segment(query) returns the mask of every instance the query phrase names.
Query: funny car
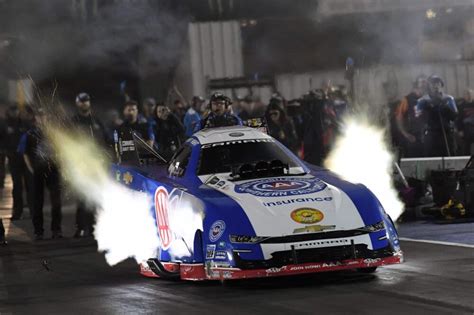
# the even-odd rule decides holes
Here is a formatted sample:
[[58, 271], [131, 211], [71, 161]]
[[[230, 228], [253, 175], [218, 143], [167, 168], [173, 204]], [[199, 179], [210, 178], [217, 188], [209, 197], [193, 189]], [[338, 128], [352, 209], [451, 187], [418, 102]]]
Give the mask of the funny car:
[[221, 280], [283, 276], [350, 269], [371, 273], [379, 266], [402, 263], [403, 256], [394, 224], [374, 194], [363, 185], [348, 182], [326, 169], [306, 163], [269, 135], [256, 129], [242, 126], [233, 126], [201, 130], [196, 133], [179, 148], [170, 161], [166, 161], [133, 132], [130, 139], [122, 134], [116, 143], [118, 162], [112, 165], [112, 171], [117, 181], [129, 188], [149, 194], [153, 201], [150, 212], [155, 220], [160, 243], [156, 256], [141, 264], [140, 271], [144, 276], [190, 280]]

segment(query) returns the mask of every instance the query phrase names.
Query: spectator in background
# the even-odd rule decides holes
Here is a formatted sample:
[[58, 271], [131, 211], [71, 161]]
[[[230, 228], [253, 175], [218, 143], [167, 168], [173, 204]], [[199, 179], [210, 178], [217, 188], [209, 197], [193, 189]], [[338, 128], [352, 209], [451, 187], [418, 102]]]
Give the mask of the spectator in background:
[[422, 145], [421, 147], [422, 130], [420, 122], [415, 118], [415, 108], [419, 98], [423, 96], [426, 92], [427, 86], [426, 76], [422, 75], [418, 76], [413, 84], [413, 88], [411, 92], [403, 98], [395, 110], [395, 123], [398, 133], [402, 137], [398, 138], [402, 157], [418, 157], [422, 156]]
[[347, 95], [344, 86], [338, 85], [340, 86], [333, 86], [328, 89], [328, 104], [333, 110], [335, 114], [338, 125], [341, 123], [349, 108], [348, 109]]
[[54, 161], [52, 150], [48, 141], [41, 130], [40, 126], [47, 123], [45, 114], [40, 109], [36, 114], [36, 125], [24, 135], [19, 146], [19, 151], [23, 156], [28, 170], [33, 174], [34, 188], [34, 207], [33, 220], [35, 240], [42, 240], [44, 236], [43, 221], [44, 191], [46, 186], [50, 192], [51, 211], [52, 219], [51, 224], [52, 238], [62, 238], [61, 223], [62, 219], [61, 206], [61, 192], [60, 177], [58, 168]]
[[158, 148], [159, 153], [166, 159], [169, 160], [181, 145], [185, 137], [185, 131], [184, 127], [176, 116], [172, 113], [168, 107], [163, 104], [158, 104], [156, 107], [154, 119], [150, 121], [154, 132], [155, 144]]
[[107, 131], [108, 137], [108, 139], [113, 139], [113, 136], [114, 130], [118, 130], [118, 129], [123, 122], [123, 120], [121, 119], [119, 111], [115, 109], [111, 109], [105, 112], [105, 126]]
[[462, 155], [474, 155], [474, 95], [474, 90], [470, 89], [465, 89], [463, 97], [458, 103], [459, 115], [457, 122], [457, 126], [459, 131], [460, 140], [460, 149], [458, 152]]
[[230, 98], [221, 93], [217, 92], [211, 95], [209, 105], [210, 109], [210, 113], [206, 117], [202, 119], [196, 131], [207, 128], [223, 127], [224, 126], [242, 125], [242, 120], [237, 116], [233, 114], [229, 113], [229, 106], [233, 102], [231, 102]]
[[276, 139], [283, 144], [292, 151], [296, 153], [298, 148], [297, 135], [293, 124], [291, 120], [287, 116], [282, 106], [279, 102], [276, 102], [271, 100], [266, 112], [265, 116], [267, 123], [267, 127], [270, 135]]
[[187, 137], [191, 137], [196, 127], [200, 122], [201, 118], [199, 112], [199, 110], [204, 102], [204, 99], [200, 96], [194, 96], [192, 100], [191, 105], [187, 111], [184, 117], [184, 120], [185, 134]]
[[238, 108], [238, 116], [244, 121], [248, 120], [252, 118], [252, 106], [253, 102], [252, 97], [248, 95], [248, 96], [239, 101]]
[[304, 95], [301, 101], [303, 109], [303, 154], [304, 160], [313, 165], [321, 165], [324, 156], [323, 137], [325, 113], [325, 108], [326, 96], [323, 90], [311, 90], [308, 94]]
[[24, 179], [26, 168], [22, 155], [16, 152], [22, 136], [27, 130], [25, 125], [20, 116], [20, 112], [17, 106], [11, 106], [7, 109], [6, 116], [4, 133], [4, 138], [2, 142], [8, 161], [9, 168], [13, 183], [13, 192], [12, 190], [13, 203], [12, 220], [19, 220], [22, 218], [24, 205], [23, 197], [24, 187]]
[[4, 228], [2, 219], [0, 217], [0, 246], [8, 245], [7, 244], [7, 242], [5, 238], [5, 230]]
[[298, 155], [302, 158], [302, 153], [301, 151], [304, 132], [303, 117], [302, 108], [301, 104], [299, 100], [292, 100], [290, 101], [289, 101], [286, 110], [287, 108], [287, 113], [288, 117], [292, 120], [293, 125], [294, 125], [297, 136], [298, 151]]
[[[117, 130], [120, 135], [127, 133], [136, 132], [148, 145], [153, 146], [154, 138], [153, 128], [150, 124], [141, 122], [138, 119], [139, 112], [138, 111], [138, 103], [132, 100], [128, 100], [125, 104], [123, 108], [123, 113], [124, 119], [123, 123], [119, 126]], [[125, 137], [121, 136], [121, 138], [129, 138]]]
[[453, 97], [443, 92], [444, 82], [439, 76], [433, 75], [428, 78], [428, 93], [418, 100], [415, 112], [416, 117], [421, 117], [425, 123], [422, 142], [423, 141], [424, 156], [430, 157], [439, 156], [452, 156], [456, 150], [456, 144], [454, 136], [454, 122], [458, 113], [457, 107]]
[[186, 113], [187, 109], [186, 110], [186, 105], [183, 101], [179, 100], [175, 100], [174, 102], [173, 109], [173, 114], [178, 118], [181, 123], [184, 121], [184, 117]]
[[5, 146], [6, 138], [6, 126], [5, 122], [3, 118], [0, 118], [0, 189], [1, 191], [4, 187], [5, 180], [6, 174], [6, 150]]
[[[91, 101], [90, 96], [86, 93], [81, 93], [77, 95], [75, 102], [77, 110], [77, 114], [72, 117], [71, 120], [74, 128], [86, 136], [89, 140], [94, 142], [100, 146], [105, 147], [107, 142], [111, 142], [108, 137], [107, 132], [102, 122], [92, 114]], [[97, 207], [81, 197], [78, 197], [76, 215], [76, 230], [74, 236], [76, 238], [93, 235], [94, 215]]]
[[77, 113], [70, 119], [74, 127], [85, 135], [89, 136], [91, 141], [92, 140], [98, 144], [104, 146], [110, 140], [107, 134], [106, 129], [104, 125], [100, 119], [92, 113], [91, 100], [89, 94], [85, 93], [81, 93], [77, 95], [75, 102], [77, 111]]
[[147, 98], [143, 103], [143, 115], [147, 120], [148, 121], [152, 119], [153, 119], [156, 106], [156, 100], [153, 98]]

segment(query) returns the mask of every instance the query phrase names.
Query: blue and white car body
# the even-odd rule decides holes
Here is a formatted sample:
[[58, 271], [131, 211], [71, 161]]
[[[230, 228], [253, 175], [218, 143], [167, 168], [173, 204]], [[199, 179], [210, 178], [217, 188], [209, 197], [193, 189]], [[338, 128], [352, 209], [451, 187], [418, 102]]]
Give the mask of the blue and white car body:
[[[177, 277], [189, 280], [234, 279], [288, 275], [347, 269], [357, 269], [371, 271], [382, 265], [400, 263], [403, 259], [396, 230], [391, 220], [373, 193], [361, 184], [353, 184], [343, 180], [326, 169], [306, 164], [269, 135], [252, 128], [237, 126], [202, 130], [186, 141], [168, 165], [133, 166], [124, 164], [113, 165], [113, 171], [117, 179], [130, 189], [148, 192], [155, 202], [151, 211], [156, 220], [161, 245], [156, 256], [141, 265], [141, 273], [146, 276]], [[260, 158], [280, 160], [288, 167], [282, 172], [273, 174], [269, 169], [260, 170], [253, 163], [258, 163]], [[230, 163], [253, 165], [245, 177], [236, 176]]]

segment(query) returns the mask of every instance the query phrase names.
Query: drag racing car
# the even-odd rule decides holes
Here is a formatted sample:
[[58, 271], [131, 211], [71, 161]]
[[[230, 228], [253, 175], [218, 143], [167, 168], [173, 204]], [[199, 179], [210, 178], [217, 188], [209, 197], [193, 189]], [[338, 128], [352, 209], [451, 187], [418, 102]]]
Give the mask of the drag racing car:
[[141, 274], [148, 277], [177, 278], [188, 280], [222, 280], [281, 276], [351, 269], [373, 273], [378, 266], [401, 263], [403, 258], [394, 224], [373, 193], [364, 186], [345, 181], [327, 169], [307, 164], [266, 133], [249, 127], [233, 126], [202, 130], [186, 141], [177, 151], [169, 162], [164, 160], [157, 151], [150, 147], [134, 133], [128, 139], [122, 134], [116, 144], [119, 160], [112, 168], [115, 178], [130, 189], [149, 193], [154, 202], [150, 210], [155, 220], [160, 243], [156, 256], [141, 264]]

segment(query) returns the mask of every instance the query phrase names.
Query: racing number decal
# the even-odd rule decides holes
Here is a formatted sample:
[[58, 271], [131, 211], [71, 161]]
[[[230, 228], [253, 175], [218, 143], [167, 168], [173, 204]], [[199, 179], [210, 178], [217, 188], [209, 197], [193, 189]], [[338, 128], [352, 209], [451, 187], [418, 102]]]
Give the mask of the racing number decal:
[[156, 220], [159, 232], [162, 247], [163, 251], [168, 249], [172, 241], [172, 232], [169, 225], [169, 213], [168, 215], [169, 207], [169, 198], [167, 190], [163, 187], [159, 186], [155, 193], [155, 208]]

